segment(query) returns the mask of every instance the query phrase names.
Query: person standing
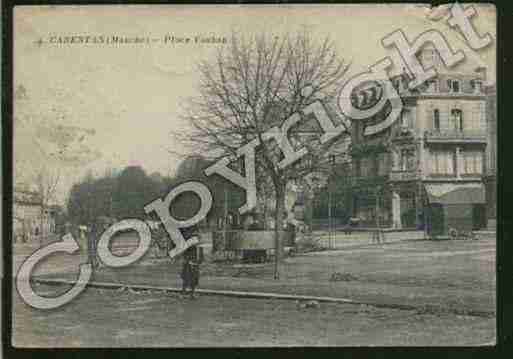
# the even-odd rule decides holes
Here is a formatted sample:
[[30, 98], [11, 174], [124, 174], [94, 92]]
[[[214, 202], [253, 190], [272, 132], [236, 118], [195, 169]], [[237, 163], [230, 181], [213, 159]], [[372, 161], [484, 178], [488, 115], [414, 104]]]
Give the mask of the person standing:
[[194, 291], [199, 283], [199, 263], [197, 260], [195, 255], [196, 251], [196, 247], [193, 246], [186, 250], [183, 256], [182, 271], [181, 270], [182, 288], [182, 294], [186, 296], [187, 288], [191, 288], [190, 295], [191, 299], [194, 299]]
[[99, 225], [95, 222], [93, 222], [90, 227], [90, 229], [87, 237], [88, 257], [88, 263], [91, 264], [92, 268], [94, 269], [98, 267], [97, 252], [97, 238], [99, 230]]

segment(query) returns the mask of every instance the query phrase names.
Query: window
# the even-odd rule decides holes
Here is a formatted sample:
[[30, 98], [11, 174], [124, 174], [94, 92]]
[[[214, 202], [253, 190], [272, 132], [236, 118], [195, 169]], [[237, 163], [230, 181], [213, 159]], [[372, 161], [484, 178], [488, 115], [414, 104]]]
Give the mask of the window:
[[449, 79], [448, 81], [447, 79], [447, 84], [449, 91], [449, 92], [458, 93], [460, 92], [460, 84], [458, 80], [453, 80]]
[[433, 126], [434, 130], [439, 131], [440, 129], [440, 113], [438, 109], [434, 109], [433, 114]]
[[426, 82], [427, 86], [427, 90], [429, 93], [433, 93], [438, 92], [438, 85], [437, 81], [433, 80], [429, 80]]
[[483, 153], [480, 151], [462, 151], [463, 164], [462, 169], [464, 174], [482, 174], [483, 170], [482, 165], [483, 167]]
[[459, 81], [453, 81], [453, 92], [458, 93], [459, 91]]
[[364, 177], [372, 176], [373, 174], [373, 172], [374, 162], [372, 158], [366, 157], [368, 158], [362, 158], [360, 161], [360, 168], [361, 176]]
[[404, 128], [411, 128], [411, 111], [408, 109], [403, 109], [401, 119], [401, 127]]
[[400, 162], [400, 170], [403, 171], [411, 171], [415, 170], [415, 156], [413, 151], [407, 149], [403, 149], [402, 151], [401, 149]]
[[446, 150], [445, 151], [441, 150], [436, 150], [431, 153], [431, 174], [448, 175], [454, 175], [454, 152]]
[[471, 87], [474, 93], [481, 93], [482, 91], [482, 81], [479, 79], [474, 79], [470, 81], [470, 83]]
[[451, 112], [451, 119], [453, 127], [454, 130], [459, 131], [463, 131], [463, 121], [462, 110], [458, 109], [452, 109]]
[[361, 175], [361, 163], [360, 159], [355, 159], [354, 162], [353, 167], [355, 176], [360, 177]]
[[400, 77], [396, 78], [392, 81], [393, 83], [393, 87], [399, 92], [401, 92], [401, 88], [400, 87], [401, 83], [400, 82], [400, 78], [398, 78]]
[[378, 154], [377, 163], [378, 161], [377, 168], [378, 176], [382, 176], [387, 174], [389, 170], [389, 154], [384, 152], [385, 153], [382, 153]]

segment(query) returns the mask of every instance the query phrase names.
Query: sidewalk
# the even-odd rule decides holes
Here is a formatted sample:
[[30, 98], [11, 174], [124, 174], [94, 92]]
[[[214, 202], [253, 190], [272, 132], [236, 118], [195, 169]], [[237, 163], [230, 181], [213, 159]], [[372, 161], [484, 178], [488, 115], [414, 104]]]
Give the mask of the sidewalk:
[[[449, 311], [463, 313], [467, 311], [493, 314], [495, 310], [495, 241], [480, 241], [466, 242], [458, 241], [436, 242], [426, 241], [397, 243], [389, 245], [373, 245], [338, 251], [328, 251], [285, 259], [280, 265], [280, 280], [273, 280], [273, 263], [260, 268], [234, 276], [241, 270], [230, 265], [207, 263], [201, 266], [200, 289], [254, 292], [345, 298], [361, 302], [392, 306], [413, 306], [419, 309], [438, 312]], [[94, 273], [92, 281], [181, 288], [180, 261], [172, 262], [167, 259], [154, 260], [143, 260], [139, 264], [122, 269], [102, 268]], [[41, 274], [41, 278], [75, 279], [77, 274], [67, 273]], [[333, 273], [350, 274], [349, 280], [337, 281], [329, 280]]]

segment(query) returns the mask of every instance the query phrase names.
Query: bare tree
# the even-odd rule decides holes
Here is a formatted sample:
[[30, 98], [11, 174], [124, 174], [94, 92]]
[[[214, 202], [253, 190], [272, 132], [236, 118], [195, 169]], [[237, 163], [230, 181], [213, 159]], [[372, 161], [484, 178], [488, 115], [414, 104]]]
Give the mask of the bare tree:
[[263, 34], [245, 38], [233, 33], [229, 44], [218, 51], [215, 60], [199, 62], [198, 70], [200, 75], [199, 96], [191, 99], [184, 112], [183, 120], [191, 126], [190, 131], [175, 134], [181, 143], [194, 152], [209, 153], [214, 157], [233, 155], [238, 148], [254, 139], [258, 139], [261, 144], [256, 155], [256, 166], [258, 173], [264, 173], [270, 181], [274, 190], [275, 203], [276, 259], [280, 254], [279, 238], [284, 219], [286, 186], [288, 181], [301, 177], [314, 170], [327, 147], [312, 140], [312, 134], [316, 135], [320, 132], [307, 126], [302, 129], [302, 123], [293, 132], [291, 142], [308, 148], [309, 153], [301, 163], [281, 169], [276, 164], [282, 155], [277, 144], [263, 138], [265, 132], [320, 98], [333, 98], [347, 67], [338, 57], [333, 43], [328, 37], [318, 43], [307, 31], [288, 36], [272, 36]]
[[41, 240], [45, 235], [44, 227], [44, 222], [47, 217], [48, 219], [48, 210], [51, 204], [55, 199], [56, 193], [61, 176], [61, 172], [59, 168], [52, 169], [47, 167], [42, 167], [39, 171], [36, 177], [36, 184], [40, 198], [41, 203], [40, 226], [41, 231], [40, 236]]
[[44, 222], [49, 205], [58, 202], [59, 187], [66, 174], [98, 158], [101, 154], [89, 145], [88, 141], [96, 132], [92, 129], [84, 128], [70, 124], [72, 115], [66, 109], [55, 104], [51, 104], [51, 110], [38, 102], [31, 99], [27, 90], [23, 84], [18, 84], [14, 92], [14, 175], [17, 182], [33, 185], [37, 190], [41, 205], [41, 212], [40, 225], [42, 238], [44, 227]]

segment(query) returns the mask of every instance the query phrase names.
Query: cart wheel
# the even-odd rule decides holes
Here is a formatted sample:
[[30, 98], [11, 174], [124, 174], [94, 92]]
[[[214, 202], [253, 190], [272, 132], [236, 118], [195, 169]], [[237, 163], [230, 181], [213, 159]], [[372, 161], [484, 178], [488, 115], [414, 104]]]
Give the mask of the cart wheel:
[[450, 228], [448, 232], [450, 238], [454, 240], [458, 239], [458, 231], [456, 229], [452, 228]]

